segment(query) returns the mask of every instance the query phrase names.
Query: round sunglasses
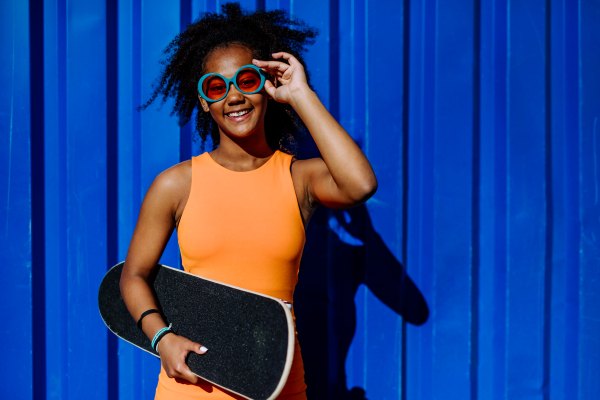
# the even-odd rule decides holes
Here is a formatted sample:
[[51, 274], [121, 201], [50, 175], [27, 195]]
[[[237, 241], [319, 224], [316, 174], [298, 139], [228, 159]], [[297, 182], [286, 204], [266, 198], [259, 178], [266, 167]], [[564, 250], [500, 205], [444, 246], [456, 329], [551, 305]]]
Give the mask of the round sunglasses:
[[244, 94], [253, 94], [259, 92], [264, 86], [266, 74], [263, 70], [253, 65], [245, 65], [240, 68], [230, 80], [219, 74], [215, 73], [204, 74], [198, 82], [198, 92], [203, 99], [209, 102], [216, 102], [225, 98], [229, 91], [230, 83], [234, 84], [237, 90]]

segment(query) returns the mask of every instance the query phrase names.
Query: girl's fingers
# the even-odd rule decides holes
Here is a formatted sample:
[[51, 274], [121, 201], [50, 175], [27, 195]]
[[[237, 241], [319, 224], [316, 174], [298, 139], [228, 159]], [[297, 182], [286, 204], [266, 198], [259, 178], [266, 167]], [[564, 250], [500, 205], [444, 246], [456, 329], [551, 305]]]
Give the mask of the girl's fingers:
[[207, 348], [196, 343], [193, 343], [193, 347], [191, 350], [201, 355], [206, 353], [208, 350]]
[[282, 77], [283, 75], [283, 73], [279, 71], [269, 71], [269, 70], [265, 68], [261, 68], [261, 70], [270, 74], [275, 77]]
[[180, 366], [178, 373], [185, 379], [194, 384], [198, 382], [198, 377], [192, 373], [192, 372], [189, 368], [185, 363], [185, 359], [187, 356], [188, 351], [191, 351], [201, 355], [206, 353], [207, 348], [197, 343], [188, 340], [188, 341], [184, 347], [185, 350], [184, 361]]
[[256, 66], [273, 71], [285, 72], [285, 71], [291, 66], [287, 64], [279, 61], [267, 61], [253, 60], [253, 62]]
[[288, 53], [284, 52], [279, 52], [277, 53], [273, 53], [272, 56], [274, 58], [283, 58], [288, 61], [290, 65], [300, 65], [301, 67], [301, 63], [292, 55]]
[[[198, 382], [199, 378], [195, 375], [194, 375], [185, 362], [185, 361], [191, 351], [201, 355], [206, 353], [208, 349], [205, 347], [188, 339], [173, 334], [160, 341], [165, 343], [160, 347], [164, 354], [160, 356], [162, 364], [169, 377], [174, 378], [182, 378], [194, 384]], [[168, 342], [170, 338], [173, 342]]]
[[186, 368], [179, 372], [182, 378], [186, 379], [188, 381], [193, 384], [196, 384], [198, 380], [198, 377], [191, 372], [191, 371], [188, 366], [184, 364]]
[[267, 80], [265, 82], [264, 88], [268, 95], [275, 99], [275, 95], [276, 89], [271, 81]]
[[191, 351], [201, 355], [206, 353], [208, 349], [205, 347], [201, 345], [190, 340], [186, 339], [187, 340], [185, 344], [184, 349], [186, 352], [186, 356], [188, 351]]
[[281, 81], [282, 80], [290, 80], [292, 77], [293, 73], [293, 69], [291, 68], [289, 69], [279, 77], [277, 78]]

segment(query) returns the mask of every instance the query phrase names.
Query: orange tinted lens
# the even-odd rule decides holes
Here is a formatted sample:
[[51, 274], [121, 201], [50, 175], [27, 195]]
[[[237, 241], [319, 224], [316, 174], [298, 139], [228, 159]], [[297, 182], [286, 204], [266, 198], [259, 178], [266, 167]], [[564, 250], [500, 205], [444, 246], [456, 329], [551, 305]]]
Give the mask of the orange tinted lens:
[[236, 83], [240, 91], [247, 93], [255, 92], [260, 86], [261, 82], [261, 78], [258, 72], [259, 71], [249, 68], [238, 72]]
[[204, 80], [202, 87], [203, 92], [209, 99], [214, 100], [219, 99], [224, 96], [227, 91], [227, 86], [223, 79], [217, 76], [213, 76]]

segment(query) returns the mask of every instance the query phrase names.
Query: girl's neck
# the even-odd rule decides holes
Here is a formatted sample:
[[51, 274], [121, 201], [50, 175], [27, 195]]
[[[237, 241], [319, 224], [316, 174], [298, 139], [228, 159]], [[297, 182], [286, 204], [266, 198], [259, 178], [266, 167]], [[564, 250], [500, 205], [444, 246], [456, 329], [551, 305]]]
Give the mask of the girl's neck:
[[269, 146], [266, 140], [264, 130], [261, 132], [256, 132], [244, 138], [233, 138], [220, 131], [220, 140], [219, 147], [210, 153], [212, 158], [224, 167], [234, 170], [242, 171], [251, 170], [259, 167], [267, 161], [271, 157], [274, 152]]

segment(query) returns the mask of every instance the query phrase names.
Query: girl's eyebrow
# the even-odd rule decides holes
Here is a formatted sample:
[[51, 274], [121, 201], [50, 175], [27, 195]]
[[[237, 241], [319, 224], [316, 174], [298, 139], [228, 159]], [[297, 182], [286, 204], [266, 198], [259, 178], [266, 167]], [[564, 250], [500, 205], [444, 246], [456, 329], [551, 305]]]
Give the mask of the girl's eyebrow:
[[220, 78], [219, 76], [212, 76], [207, 79], [207, 84], [209, 84], [213, 81], [212, 80], [218, 79], [217, 78], [221, 79]]

